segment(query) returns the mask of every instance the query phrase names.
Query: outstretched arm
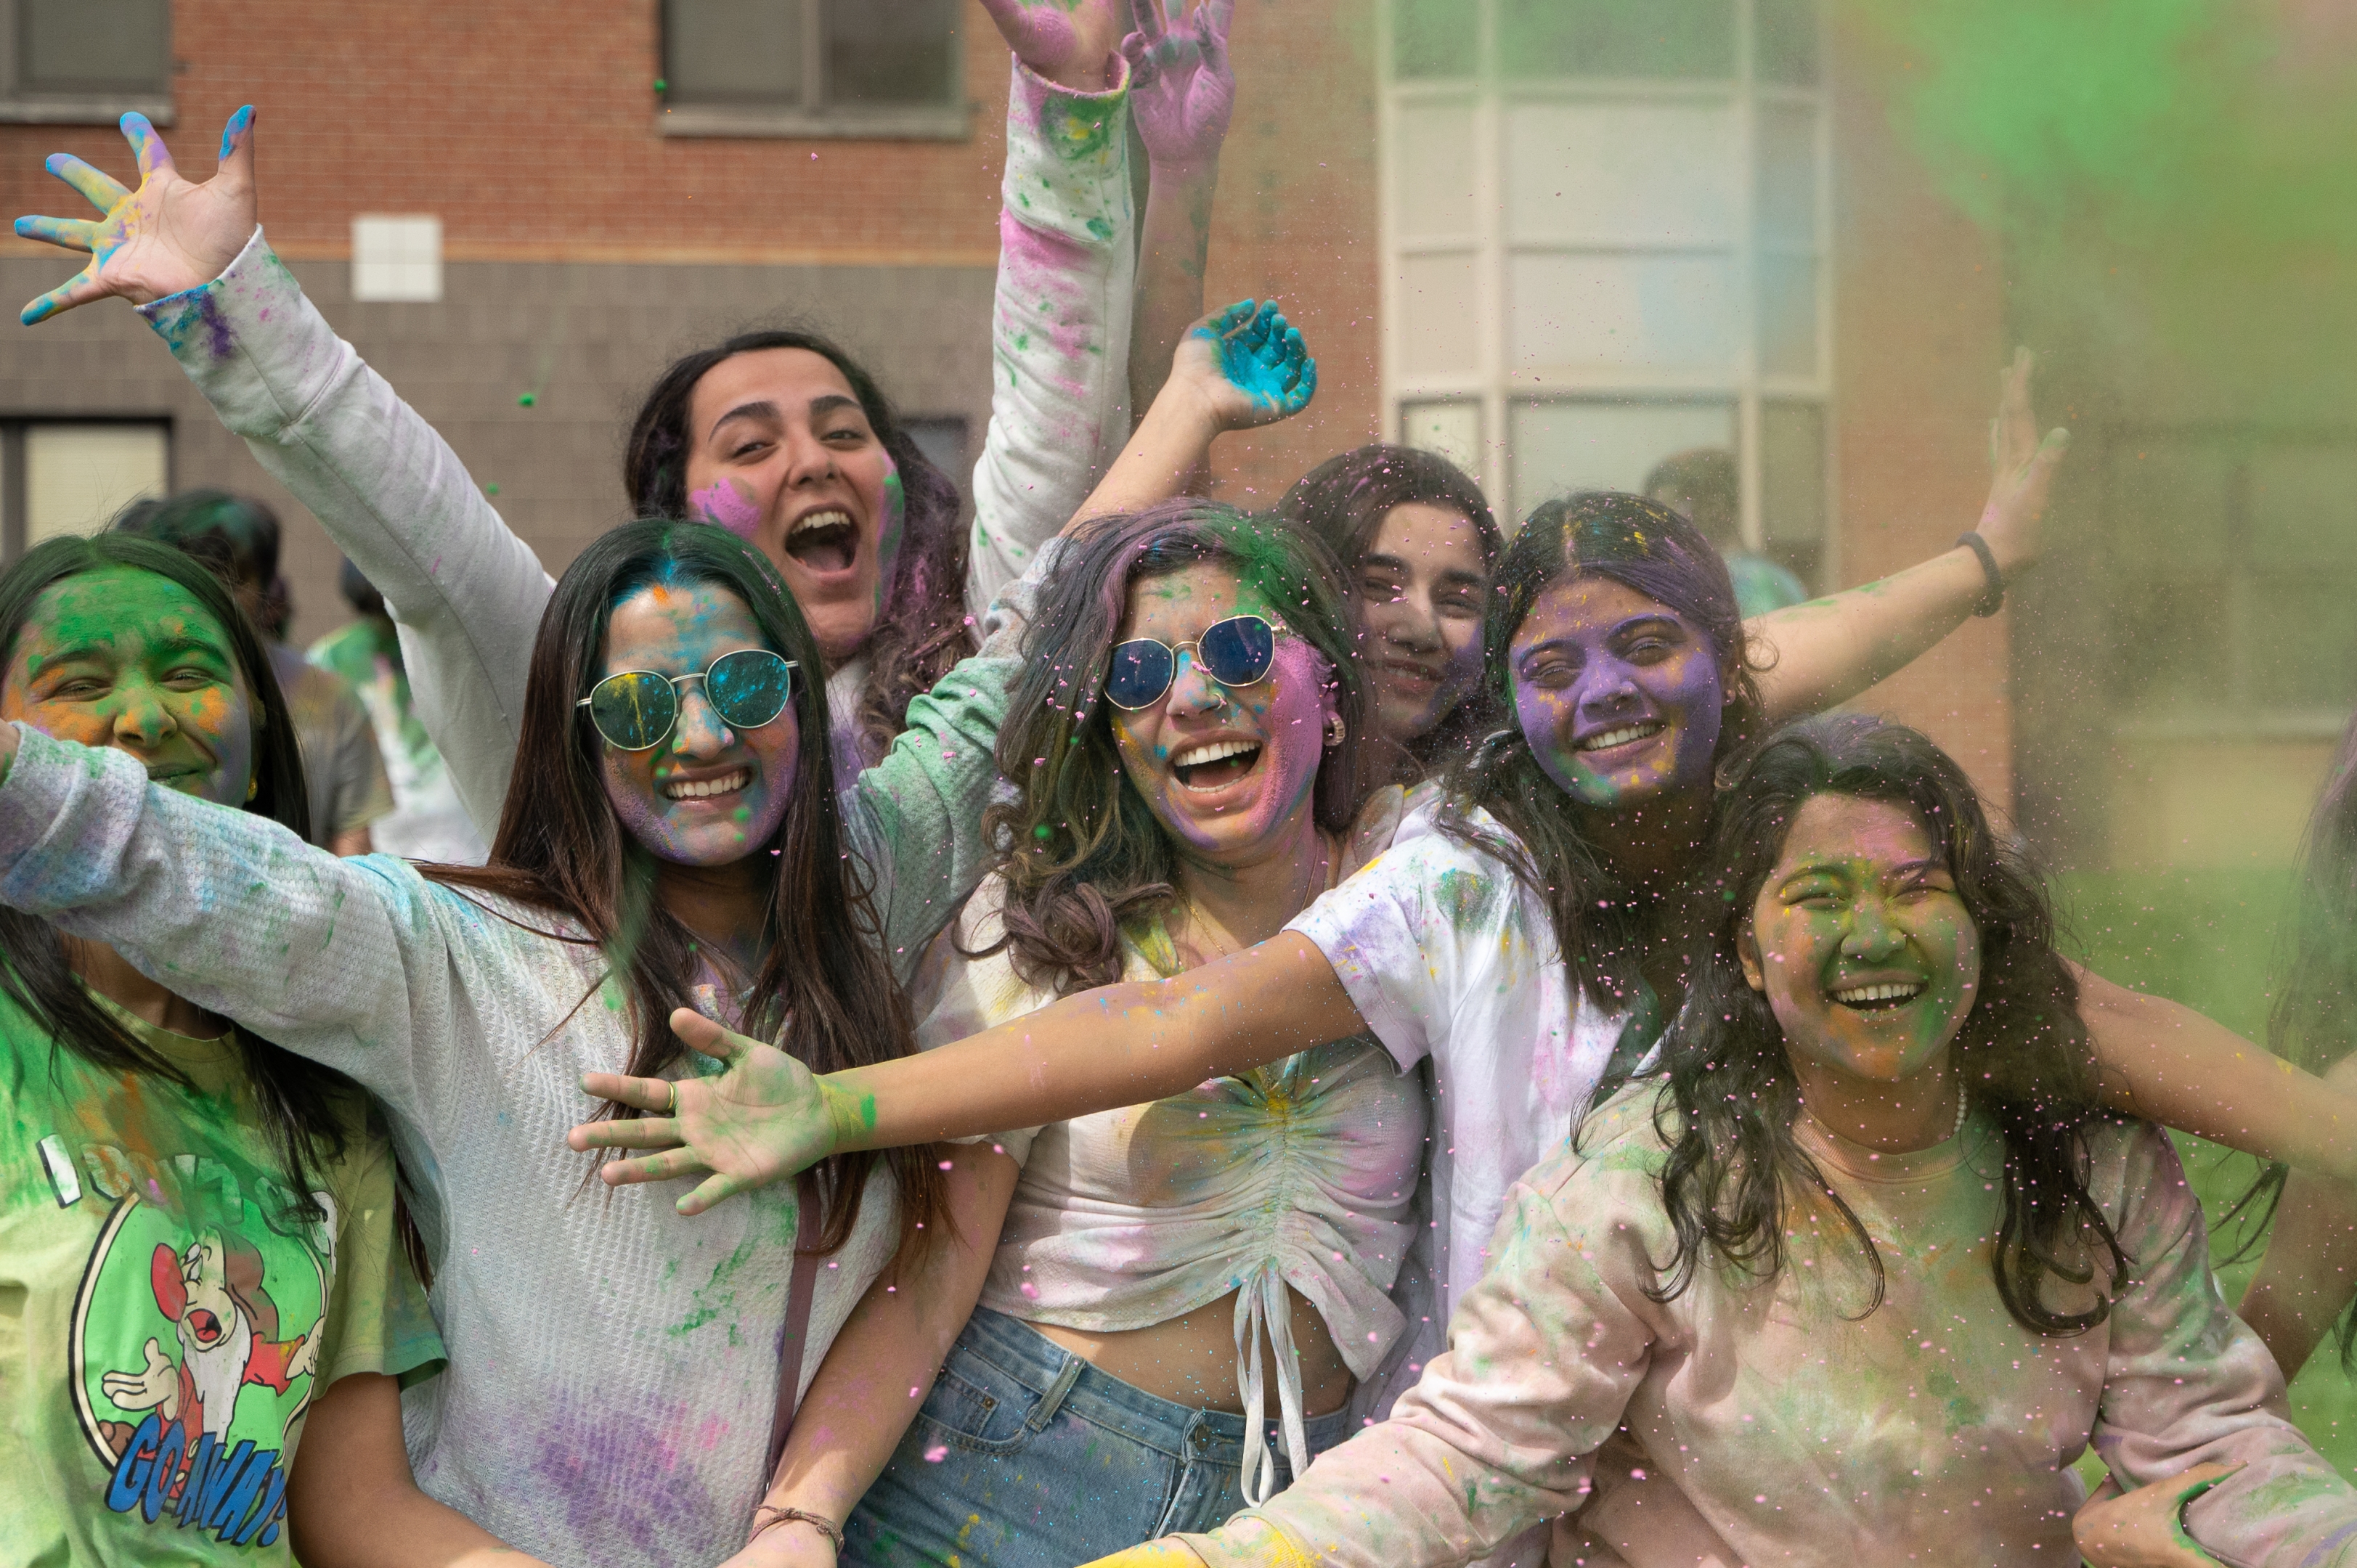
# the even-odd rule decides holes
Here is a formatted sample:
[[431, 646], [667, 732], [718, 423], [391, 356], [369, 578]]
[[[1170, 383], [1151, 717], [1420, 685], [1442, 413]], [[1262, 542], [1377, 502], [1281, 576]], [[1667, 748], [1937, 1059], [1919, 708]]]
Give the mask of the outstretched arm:
[[1219, 1076], [1240, 1073], [1366, 1027], [1327, 959], [1307, 937], [1292, 932], [1168, 981], [1123, 983], [1066, 998], [1024, 1018], [923, 1054], [817, 1079], [793, 1058], [683, 1008], [671, 1020], [682, 1040], [730, 1064], [724, 1074], [678, 1083], [657, 1079], [585, 1074], [584, 1091], [655, 1113], [640, 1119], [585, 1123], [567, 1134], [572, 1148], [616, 1147], [657, 1151], [600, 1167], [614, 1186], [702, 1174], [708, 1177], [677, 1202], [681, 1213], [697, 1214], [727, 1196], [791, 1176], [834, 1153], [889, 1147], [1039, 1124], [1166, 1098]]
[[1166, 19], [1160, 0], [1130, 0], [1136, 27], [1122, 43], [1131, 67], [1133, 116], [1147, 156], [1150, 178], [1139, 243], [1138, 284], [1129, 359], [1130, 407], [1143, 412], [1152, 406], [1169, 371], [1174, 355], [1188, 328], [1203, 312], [1204, 284], [1219, 155], [1233, 109], [1235, 84], [1227, 48], [1234, 0], [1199, 0], [1191, 17], [1179, 18], [1180, 0]]
[[[1758, 650], [1773, 662], [1757, 680], [1770, 725], [1824, 710], [1855, 696], [1910, 663], [1967, 621], [1986, 588], [1986, 574], [1976, 553], [1961, 545], [1877, 582], [1757, 618], [1746, 624]], [[2030, 354], [2021, 349], [2001, 381], [2001, 402], [1992, 432], [1996, 478], [1977, 529], [2007, 583], [2035, 560], [2040, 549], [2042, 519], [2053, 474], [2068, 446], [2068, 433], [2058, 428], [2040, 441], [2029, 398]]]
[[2182, 1004], [2130, 991], [2081, 969], [2081, 1006], [2097, 1060], [2103, 1097], [2114, 1109], [2253, 1155], [2342, 1181], [2357, 1177], [2357, 1094], [2303, 1071]]
[[497, 822], [512, 760], [532, 642], [551, 584], [536, 555], [504, 524], [447, 443], [335, 334], [260, 235], [254, 173], [254, 111], [248, 105], [230, 119], [214, 177], [199, 185], [182, 177], [155, 129], [137, 113], [122, 120], [142, 175], [135, 191], [70, 156], [51, 156], [48, 167], [103, 213], [97, 220], [18, 218], [17, 233], [91, 254], [81, 274], [26, 307], [27, 322], [112, 295], [134, 302], [231, 432], [244, 438], [257, 461], [305, 504], [382, 595], [401, 630], [416, 709], [447, 760], [461, 800], [487, 839]]
[[[2357, 1185], [2312, 1171], [2294, 1170], [2287, 1174], [2276, 1210], [2262, 1264], [2235, 1310], [2267, 1347], [2288, 1380], [2296, 1377], [2357, 1295]], [[2357, 1090], [2357, 1055], [2342, 1058], [2324, 1074], [2325, 1084], [2343, 1092]]]

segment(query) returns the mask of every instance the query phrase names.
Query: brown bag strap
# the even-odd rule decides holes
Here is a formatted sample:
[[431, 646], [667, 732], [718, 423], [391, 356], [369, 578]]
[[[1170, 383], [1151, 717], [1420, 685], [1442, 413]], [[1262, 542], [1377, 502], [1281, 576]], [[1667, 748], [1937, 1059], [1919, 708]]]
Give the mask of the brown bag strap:
[[790, 1281], [786, 1314], [781, 1330], [775, 1409], [769, 1449], [769, 1473], [773, 1486], [797, 1409], [803, 1358], [821, 1255], [811, 1248], [816, 1240], [814, 1221], [819, 1211], [819, 1189], [813, 1172], [804, 1171], [797, 1179], [796, 1251]]

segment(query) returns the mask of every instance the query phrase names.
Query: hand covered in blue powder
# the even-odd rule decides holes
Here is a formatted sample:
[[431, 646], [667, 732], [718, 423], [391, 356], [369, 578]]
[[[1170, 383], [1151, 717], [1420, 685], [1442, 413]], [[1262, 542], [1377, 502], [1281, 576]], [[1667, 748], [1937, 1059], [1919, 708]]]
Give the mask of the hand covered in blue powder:
[[608, 1185], [630, 1185], [706, 1173], [707, 1177], [675, 1205], [682, 1215], [697, 1215], [730, 1196], [796, 1175], [835, 1152], [829, 1091], [805, 1066], [776, 1047], [739, 1035], [694, 1011], [680, 1008], [672, 1015], [673, 1030], [692, 1048], [728, 1064], [717, 1076], [673, 1080], [592, 1072], [581, 1076], [584, 1093], [654, 1113], [636, 1119], [591, 1122], [573, 1127], [566, 1139], [572, 1149], [627, 1148], [656, 1151], [640, 1158], [608, 1161], [599, 1170]]
[[1120, 46], [1132, 69], [1131, 103], [1134, 119], [1153, 166], [1178, 171], [1198, 172], [1215, 161], [1229, 126], [1236, 92], [1227, 46], [1234, 0], [1199, 0], [1192, 16], [1180, 22], [1178, 13], [1184, 0], [1172, 0], [1172, 14], [1166, 19], [1159, 0], [1132, 0], [1136, 26]]
[[1246, 299], [1210, 316], [1190, 328], [1175, 354], [1170, 380], [1173, 386], [1186, 385], [1202, 398], [1215, 424], [1223, 431], [1271, 424], [1299, 412], [1309, 404], [1316, 388], [1316, 367], [1298, 331], [1288, 325], [1275, 304]]
[[16, 234], [91, 253], [91, 262], [74, 279], [27, 304], [20, 317], [29, 326], [67, 309], [113, 295], [142, 305], [208, 283], [222, 272], [245, 245], [256, 223], [253, 136], [254, 111], [250, 104], [238, 110], [225, 126], [215, 176], [203, 183], [192, 183], [178, 173], [166, 145], [146, 117], [125, 113], [119, 124], [133, 149], [141, 177], [135, 192], [78, 157], [58, 153], [45, 161], [48, 171], [78, 191], [104, 215], [96, 220], [24, 216], [14, 220]]
[[2219, 1562], [2189, 1535], [2182, 1520], [2183, 1507], [2242, 1467], [2212, 1463], [2196, 1466], [2177, 1476], [2121, 1494], [2110, 1480], [2075, 1516], [2072, 1526], [2075, 1544], [2093, 1568], [2192, 1568]]
[[1119, 80], [1114, 62], [1127, 22], [1127, 0], [981, 0], [1017, 59], [1041, 78], [1079, 93], [1108, 91]]

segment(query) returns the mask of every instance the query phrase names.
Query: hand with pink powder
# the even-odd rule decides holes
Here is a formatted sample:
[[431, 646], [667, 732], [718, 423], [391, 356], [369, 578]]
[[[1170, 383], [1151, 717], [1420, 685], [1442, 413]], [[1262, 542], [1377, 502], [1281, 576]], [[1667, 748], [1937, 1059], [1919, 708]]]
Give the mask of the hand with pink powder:
[[1127, 26], [1127, 0], [981, 0], [1017, 60], [1039, 76], [1077, 93], [1107, 91], [1119, 79], [1119, 43]]
[[1157, 177], [1170, 171], [1186, 177], [1215, 164], [1230, 124], [1235, 95], [1235, 81], [1227, 48], [1234, 0], [1199, 0], [1192, 16], [1180, 19], [1181, 0], [1174, 0], [1171, 14], [1166, 18], [1159, 0], [1132, 0], [1137, 27], [1120, 46], [1131, 67], [1133, 117]]
[[45, 164], [50, 173], [74, 188], [103, 215], [95, 220], [20, 216], [13, 225], [16, 235], [90, 253], [91, 261], [76, 277], [27, 304], [20, 317], [28, 327], [62, 311], [112, 295], [143, 305], [200, 285], [218, 276], [245, 246], [256, 225], [253, 133], [254, 111], [249, 104], [232, 114], [223, 133], [216, 172], [209, 181], [193, 182], [179, 174], [164, 141], [145, 115], [126, 113], [120, 122], [142, 177], [135, 191], [70, 154], [53, 154]]

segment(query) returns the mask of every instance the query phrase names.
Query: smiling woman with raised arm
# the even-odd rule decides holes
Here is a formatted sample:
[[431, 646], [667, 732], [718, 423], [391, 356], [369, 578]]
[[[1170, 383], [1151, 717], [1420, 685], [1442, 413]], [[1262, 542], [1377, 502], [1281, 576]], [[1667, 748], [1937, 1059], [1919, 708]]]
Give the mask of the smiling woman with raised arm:
[[[381, 1121], [358, 1087], [139, 970], [125, 951], [11, 908], [0, 909], [0, 1111], [7, 1200], [0, 1206], [0, 1292], [11, 1327], [0, 1343], [0, 1525], [12, 1562], [188, 1562], [309, 1565], [526, 1563], [468, 1519], [419, 1493], [403, 1449], [399, 1385], [434, 1376], [445, 1352], [393, 1230], [394, 1173]], [[110, 534], [45, 542], [0, 573], [0, 722], [10, 745], [22, 727], [81, 757], [83, 779], [107, 776], [299, 847], [307, 807], [296, 739], [264, 645], [225, 587], [195, 558], [148, 540]], [[53, 853], [71, 864], [91, 847], [70, 833]]]
[[[2052, 919], [2033, 873], [2006, 854], [1961, 768], [1916, 732], [1858, 714], [1809, 721], [1779, 733], [1734, 769], [1706, 856], [1715, 898], [1687, 1003], [1662, 1041], [1661, 1071], [1629, 1087], [1514, 1187], [1487, 1273], [1450, 1323], [1450, 1346], [1383, 1423], [1321, 1458], [1290, 1491], [1209, 1533], [1114, 1558], [1122, 1568], [1281, 1562], [1351, 1568], [1443, 1568], [1552, 1519], [1551, 1562], [1663, 1568], [1705, 1563], [2067, 1562], [2343, 1563], [2357, 1556], [2357, 1494], [2281, 1415], [2282, 1376], [2216, 1294], [2201, 1210], [2163, 1131], [2104, 1112], [2071, 970], [2052, 949]], [[2138, 1489], [2204, 1467], [2161, 1500], [2182, 1522], [2162, 1555], [2123, 1554], [2110, 1531], [2072, 1529], [2083, 1496], [2072, 1466], [2092, 1447], [2120, 1486]]]
[[[871, 375], [835, 345], [806, 332], [753, 332], [680, 359], [656, 380], [630, 431], [622, 476], [631, 514], [713, 521], [755, 543], [776, 565], [818, 639], [823, 662], [805, 675], [826, 692], [841, 784], [883, 754], [916, 699], [972, 649], [986, 607], [1063, 526], [1132, 433], [1126, 393], [1135, 233], [1128, 164], [1128, 0], [986, 0], [1014, 50], [993, 333], [993, 414], [974, 475], [971, 547], [959, 536], [957, 487], [921, 456]], [[231, 119], [215, 177], [199, 186], [181, 177], [155, 129], [135, 113], [123, 122], [140, 166], [136, 190], [68, 156], [48, 166], [102, 211], [96, 221], [19, 218], [17, 233], [92, 252], [85, 272], [27, 306], [27, 322], [112, 295], [134, 301], [229, 427], [313, 513], [382, 594], [403, 634], [416, 705], [479, 828], [497, 822], [513, 761], [531, 642], [551, 581], [440, 437], [333, 332], [262, 238], [250, 106]], [[992, 781], [985, 768], [969, 775], [952, 810], [871, 869], [890, 949], [909, 962], [979, 874], [989, 847], [973, 837]], [[1153, 307], [1182, 326], [1200, 313], [1200, 275], [1178, 305]], [[1161, 76], [1184, 95], [1194, 68], [1168, 60]], [[1199, 129], [1198, 152], [1215, 152], [1223, 119]]]

